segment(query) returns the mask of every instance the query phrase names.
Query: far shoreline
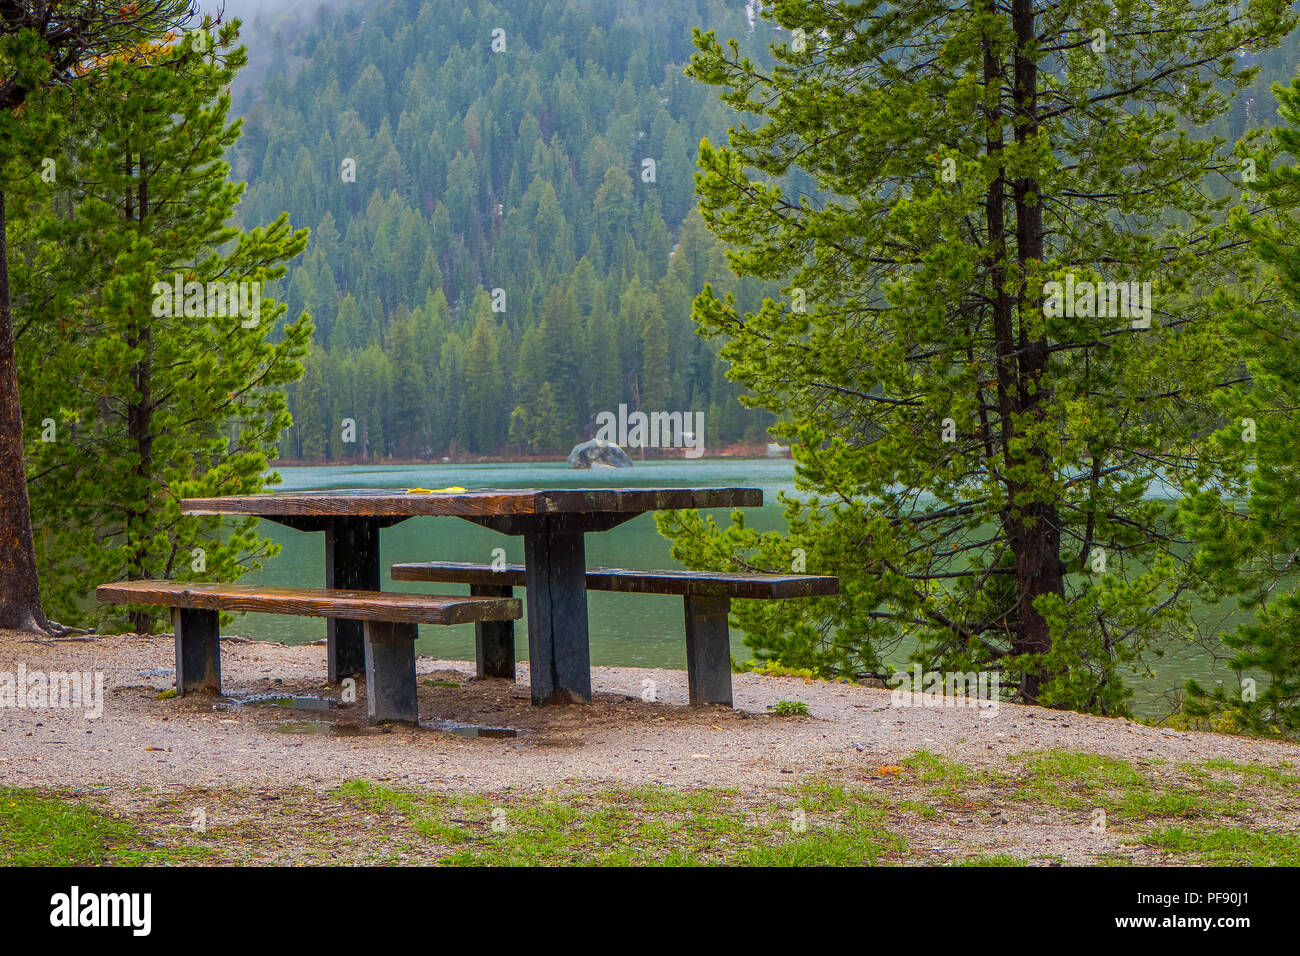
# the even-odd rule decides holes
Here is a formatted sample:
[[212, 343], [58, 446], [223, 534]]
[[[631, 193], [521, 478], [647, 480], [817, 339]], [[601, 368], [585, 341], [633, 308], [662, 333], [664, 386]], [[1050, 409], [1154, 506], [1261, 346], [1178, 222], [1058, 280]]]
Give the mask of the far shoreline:
[[[545, 455], [485, 456], [458, 454], [431, 458], [422, 457], [408, 458], [366, 458], [294, 460], [275, 459], [267, 464], [268, 469], [296, 467], [375, 467], [427, 465], [520, 464], [561, 464], [566, 461], [564, 456]], [[768, 456], [765, 444], [729, 446], [718, 452], [695, 458], [686, 458], [683, 449], [652, 449], [657, 454], [643, 457], [631, 456], [634, 462], [681, 461], [694, 462], [752, 460], [779, 461], [793, 461], [788, 451], [778, 456]], [[576, 471], [586, 471], [591, 469], [570, 469]]]

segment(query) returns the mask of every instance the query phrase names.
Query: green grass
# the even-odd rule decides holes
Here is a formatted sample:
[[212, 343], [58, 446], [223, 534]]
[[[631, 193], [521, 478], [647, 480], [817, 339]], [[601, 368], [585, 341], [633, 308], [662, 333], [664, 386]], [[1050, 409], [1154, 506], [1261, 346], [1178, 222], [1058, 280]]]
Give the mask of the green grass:
[[908, 771], [910, 778], [927, 785], [926, 790], [931, 797], [947, 805], [959, 805], [969, 801], [975, 784], [992, 780], [997, 776], [987, 771], [978, 771], [955, 762], [943, 756], [924, 751], [919, 751], [899, 764]]
[[810, 716], [810, 711], [807, 704], [801, 701], [794, 701], [782, 700], [773, 705], [769, 705], [769, 709], [778, 716]]
[[777, 661], [752, 659], [743, 663], [737, 663], [733, 657], [731, 663], [731, 669], [733, 673], [750, 673], [762, 676], [802, 678], [808, 680], [814, 680], [823, 679], [813, 670], [809, 669], [789, 667]]
[[980, 776], [978, 772], [941, 755], [922, 750], [917, 752], [910, 757], [900, 762], [900, 765], [912, 771], [916, 780], [923, 782], [958, 783], [968, 783]]
[[1245, 780], [1256, 780], [1277, 788], [1292, 792], [1295, 796], [1300, 796], [1300, 776], [1289, 763], [1278, 767], [1255, 764], [1246, 764], [1238, 763], [1222, 758], [1216, 758], [1205, 762], [1202, 766], [1207, 772], [1224, 773], [1231, 773]]
[[1249, 803], [1233, 795], [1234, 788], [1212, 779], [1185, 779], [1175, 787], [1120, 759], [1085, 753], [1051, 750], [1022, 755], [1017, 760], [1024, 768], [1024, 776], [1008, 795], [1012, 799], [1088, 813], [1099, 808], [1105, 810], [1108, 817], [1124, 821], [1139, 821], [1155, 819], [1201, 819], [1239, 816], [1249, 809]]
[[138, 835], [131, 825], [79, 805], [46, 798], [28, 791], [6, 788], [0, 791], [0, 864], [41, 866], [58, 865], [89, 865], [103, 862], [113, 845], [135, 841]]
[[[1297, 813], [1300, 777], [1292, 766], [1271, 767], [1218, 760], [1159, 767], [1085, 753], [1051, 750], [1021, 754], [1002, 767], [976, 768], [924, 750], [887, 767], [867, 763], [840, 777], [794, 780], [787, 786], [682, 789], [659, 785], [507, 791], [488, 795], [406, 790], [364, 780], [349, 781], [329, 794], [291, 788], [278, 793], [230, 790], [157, 794], [126, 819], [108, 808], [106, 795], [0, 788], [0, 865], [110, 865], [274, 862], [439, 863], [446, 865], [852, 865], [921, 862], [968, 866], [1015, 866], [1067, 860], [1040, 856], [1038, 845], [1011, 830], [1000, 840], [995, 819], [1010, 814], [1020, 823], [1091, 827], [1096, 809], [1105, 809], [1107, 837], [1091, 851], [1098, 866], [1167, 862], [1231, 865], [1300, 865]], [[189, 830], [189, 807], [222, 806], [221, 824], [198, 834]], [[952, 849], [970, 845], [966, 860], [953, 860]]]
[[956, 863], [953, 865], [964, 867], [1023, 867], [1027, 865], [1026, 861], [1018, 857], [1000, 853], [998, 854], [981, 854]]
[[0, 866], [158, 865], [167, 862], [194, 862], [209, 854], [198, 847], [175, 851], [149, 847], [149, 839], [135, 825], [92, 807], [35, 791], [0, 787]]
[[365, 781], [350, 781], [335, 794], [369, 811], [395, 813], [414, 835], [437, 844], [446, 865], [696, 865], [722, 863], [738, 865], [861, 865], [906, 851], [906, 841], [886, 828], [887, 810], [831, 785], [794, 788], [786, 798], [746, 804], [739, 790], [709, 789], [685, 792], [657, 786], [640, 786], [630, 790], [582, 793], [511, 795], [494, 804], [482, 797], [465, 797], [394, 790]]
[[1160, 848], [1184, 858], [1213, 865], [1258, 866], [1300, 866], [1300, 835], [1292, 833], [1262, 832], [1238, 828], [1211, 826], [1190, 828], [1175, 826], [1162, 829], [1146, 836], [1140, 842], [1146, 845]]

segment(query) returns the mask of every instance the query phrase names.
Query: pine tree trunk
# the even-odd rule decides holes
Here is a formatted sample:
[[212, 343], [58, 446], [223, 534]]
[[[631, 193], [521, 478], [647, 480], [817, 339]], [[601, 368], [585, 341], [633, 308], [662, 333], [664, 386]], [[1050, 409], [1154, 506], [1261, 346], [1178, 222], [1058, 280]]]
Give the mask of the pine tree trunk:
[[25, 470], [22, 411], [19, 398], [11, 296], [7, 263], [7, 242], [4, 193], [0, 191], [0, 628], [30, 632], [47, 632], [51, 628], [42, 607], [31, 522]]
[[[1060, 558], [1060, 521], [1054, 503], [1035, 503], [1024, 508], [1012, 545], [1021, 601], [1020, 626], [1013, 654], [1046, 654], [1052, 646], [1047, 620], [1032, 606], [1035, 600], [1046, 593], [1064, 597], [1064, 566]], [[1012, 0], [1012, 20], [1017, 39], [1014, 66], [1015, 139], [1022, 145], [1038, 134], [1037, 99], [1038, 63], [1022, 53], [1035, 43], [1035, 16], [1033, 0]], [[1017, 254], [1023, 276], [1032, 263], [1042, 261], [1044, 245], [1042, 207], [1035, 178], [1022, 176], [1013, 183], [1017, 236]], [[1045, 376], [1049, 353], [1045, 333], [1030, 341], [1022, 321], [1019, 331], [1019, 406], [1021, 415], [1041, 419], [1040, 405], [1051, 388]], [[1025, 672], [1019, 689], [1025, 702], [1035, 702], [1047, 672]], [[1027, 452], [1043, 475], [1051, 474], [1052, 454], [1037, 443]], [[1022, 308], [1030, 312], [1041, 310], [1041, 299], [1028, 301], [1023, 280], [1020, 288]]]
[[[1023, 274], [1030, 261], [1043, 259], [1043, 224], [1036, 183], [1030, 176], [1009, 181], [1002, 175], [989, 185], [985, 203], [990, 251], [993, 260], [990, 272], [1002, 452], [1008, 476], [1024, 466], [1025, 458], [1011, 452], [1016, 420], [1034, 414], [1046, 391], [1044, 376], [1049, 352], [1045, 337], [1029, 341], [1023, 323], [1017, 329], [1014, 300], [1006, 291], [1007, 272], [1005, 264], [1008, 230], [1004, 205], [1009, 184], [1015, 208], [1016, 256]], [[1055, 505], [1035, 503], [1017, 508], [1012, 504], [1029, 486], [1018, 478], [1006, 480], [1007, 507], [1001, 521], [1015, 564], [1018, 606], [1012, 618], [1012, 655], [1045, 654], [1052, 648], [1048, 623], [1032, 604], [1043, 594], [1064, 595], [1063, 565], [1060, 559], [1059, 516]], [[1033, 40], [1034, 18], [1032, 0], [1013, 0], [1012, 18], [1018, 41], [1014, 65], [1013, 108], [1014, 135], [1019, 144], [1037, 133], [1036, 101], [1037, 65], [1018, 51]], [[1035, 702], [1047, 674], [1041, 670], [1024, 672], [1018, 690], [1022, 701]], [[984, 78], [986, 85], [1001, 86], [1003, 65], [989, 43], [985, 43]], [[991, 116], [985, 147], [988, 155], [1002, 154], [1002, 116]], [[1027, 454], [1039, 463], [1041, 474], [1051, 474], [1051, 452], [1036, 445]], [[1039, 304], [1025, 301], [1023, 282], [1020, 297], [1023, 308], [1034, 309]]]
[[[138, 397], [127, 405], [128, 441], [137, 454], [136, 475], [140, 483], [142, 502], [139, 509], [127, 512], [127, 540], [135, 542], [128, 569], [128, 577], [136, 580], [150, 578], [148, 538], [153, 510], [154, 478], [153, 443], [153, 341], [148, 316], [142, 313], [128, 338], [128, 344], [143, 353], [131, 372]], [[148, 212], [148, 181], [142, 152], [139, 162], [139, 182], [134, 200], [129, 190], [126, 195], [126, 220], [142, 233]], [[152, 634], [154, 614], [145, 609], [131, 611], [129, 618], [133, 632], [139, 634]], [[128, 175], [136, 169], [132, 156], [128, 154], [125, 165]]]

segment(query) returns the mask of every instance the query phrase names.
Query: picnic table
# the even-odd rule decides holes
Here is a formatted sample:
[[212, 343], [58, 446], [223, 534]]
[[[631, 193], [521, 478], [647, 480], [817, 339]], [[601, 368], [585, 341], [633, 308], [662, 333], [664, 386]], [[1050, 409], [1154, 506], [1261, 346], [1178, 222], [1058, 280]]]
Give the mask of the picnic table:
[[[585, 534], [607, 531], [646, 512], [661, 510], [760, 507], [762, 490], [751, 488], [602, 488], [588, 489], [442, 491], [430, 493], [366, 490], [271, 494], [183, 500], [182, 515], [252, 515], [299, 530], [324, 533], [326, 588], [380, 591], [380, 530], [416, 516], [460, 517], [500, 533], [524, 537], [531, 698], [534, 705], [591, 701]], [[330, 683], [365, 670], [363, 621], [330, 618], [326, 635]]]

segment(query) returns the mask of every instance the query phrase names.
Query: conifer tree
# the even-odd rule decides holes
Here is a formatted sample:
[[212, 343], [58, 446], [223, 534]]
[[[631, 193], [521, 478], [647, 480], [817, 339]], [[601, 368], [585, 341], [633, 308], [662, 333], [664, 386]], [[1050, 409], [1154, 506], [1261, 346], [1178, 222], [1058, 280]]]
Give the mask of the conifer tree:
[[[111, 57], [167, 36], [191, 19], [190, 0], [145, 0], [114, 7], [92, 0], [72, 0], [54, 11], [45, 3], [13, 2], [0, 7], [0, 503], [0, 627], [35, 632], [57, 632], [60, 628], [48, 621], [42, 605], [24, 463], [23, 412], [19, 394], [7, 233], [6, 199], [10, 184], [29, 177], [36, 157], [45, 157], [39, 143], [59, 117], [28, 103], [37, 92], [73, 85], [85, 90], [101, 79]], [[176, 68], [176, 64], [158, 64], [159, 68]]]
[[[877, 672], [890, 641], [911, 639], [925, 664], [944, 671], [998, 670], [1019, 700], [1108, 713], [1125, 709], [1122, 669], [1158, 637], [1178, 636], [1190, 583], [1177, 553], [1168, 505], [1146, 494], [1161, 482], [1181, 483], [1203, 459], [1201, 437], [1218, 422], [1213, 395], [1240, 382], [1233, 342], [1207, 292], [1252, 273], [1248, 254], [1226, 222], [1212, 179], [1239, 185], [1241, 165], [1221, 140], [1187, 136], [1181, 125], [1208, 123], [1252, 77], [1236, 53], [1275, 45], [1295, 24], [1284, 3], [1201, 0], [1108, 4], [1074, 0], [1053, 4], [779, 0], [761, 12], [783, 29], [775, 69], [759, 65], [711, 32], [698, 32], [690, 72], [750, 120], [730, 130], [728, 145], [700, 144], [700, 204], [710, 231], [734, 246], [728, 260], [739, 274], [784, 280], [783, 298], [747, 311], [706, 284], [694, 314], [702, 332], [723, 342], [722, 357], [756, 403], [782, 416], [776, 435], [794, 442], [802, 500], [787, 502], [788, 535], [759, 535], [738, 521], [725, 531], [693, 514], [661, 519], [687, 563], [838, 573], [842, 598], [737, 611], [757, 653], [834, 673]], [[794, 171], [825, 189], [826, 199], [801, 197]]]
[[[262, 291], [307, 244], [306, 230], [293, 231], [285, 214], [267, 227], [243, 231], [227, 226], [243, 187], [228, 181], [224, 154], [239, 136], [239, 124], [228, 122], [228, 88], [245, 58], [233, 23], [200, 45], [189, 38], [111, 62], [93, 99], [81, 98], [61, 156], [64, 173], [53, 186], [45, 214], [33, 216], [15, 311], [26, 330], [21, 362], [32, 473], [30, 487], [47, 598], [65, 619], [81, 619], [83, 596], [99, 582], [145, 578], [234, 580], [272, 551], [271, 541], [255, 533], [255, 519], [221, 527], [219, 519], [181, 519], [180, 499], [257, 492], [269, 482], [262, 476], [290, 419], [283, 387], [298, 378], [312, 327], [306, 315], [281, 325], [284, 307]], [[73, 116], [70, 92], [58, 91], [42, 107]], [[131, 628], [148, 633], [157, 609], [132, 613]], [[177, 62], [180, 69], [139, 69], [142, 62]], [[53, 424], [54, 441], [41, 441], [41, 422]]]
[[[1286, 303], [1278, 311], [1249, 304], [1228, 311], [1230, 327], [1242, 350], [1250, 388], [1225, 392], [1219, 401], [1226, 422], [1214, 437], [1218, 473], [1188, 484], [1183, 502], [1184, 520], [1190, 536], [1203, 543], [1191, 557], [1207, 601], [1241, 593], [1241, 605], [1254, 611], [1255, 619], [1221, 635], [1240, 685], [1210, 689], [1190, 681], [1184, 710], [1195, 717], [1211, 717], [1227, 711], [1240, 727], [1259, 733], [1300, 733], [1300, 589], [1294, 581], [1300, 554], [1300, 255], [1300, 225], [1293, 215], [1300, 202], [1300, 114], [1300, 78], [1273, 88], [1283, 125], [1272, 130], [1268, 144], [1249, 159], [1261, 174], [1248, 188], [1253, 207], [1234, 210], [1233, 224], [1252, 242], [1262, 264]], [[1267, 207], [1288, 211], [1282, 215], [1267, 215]]]

